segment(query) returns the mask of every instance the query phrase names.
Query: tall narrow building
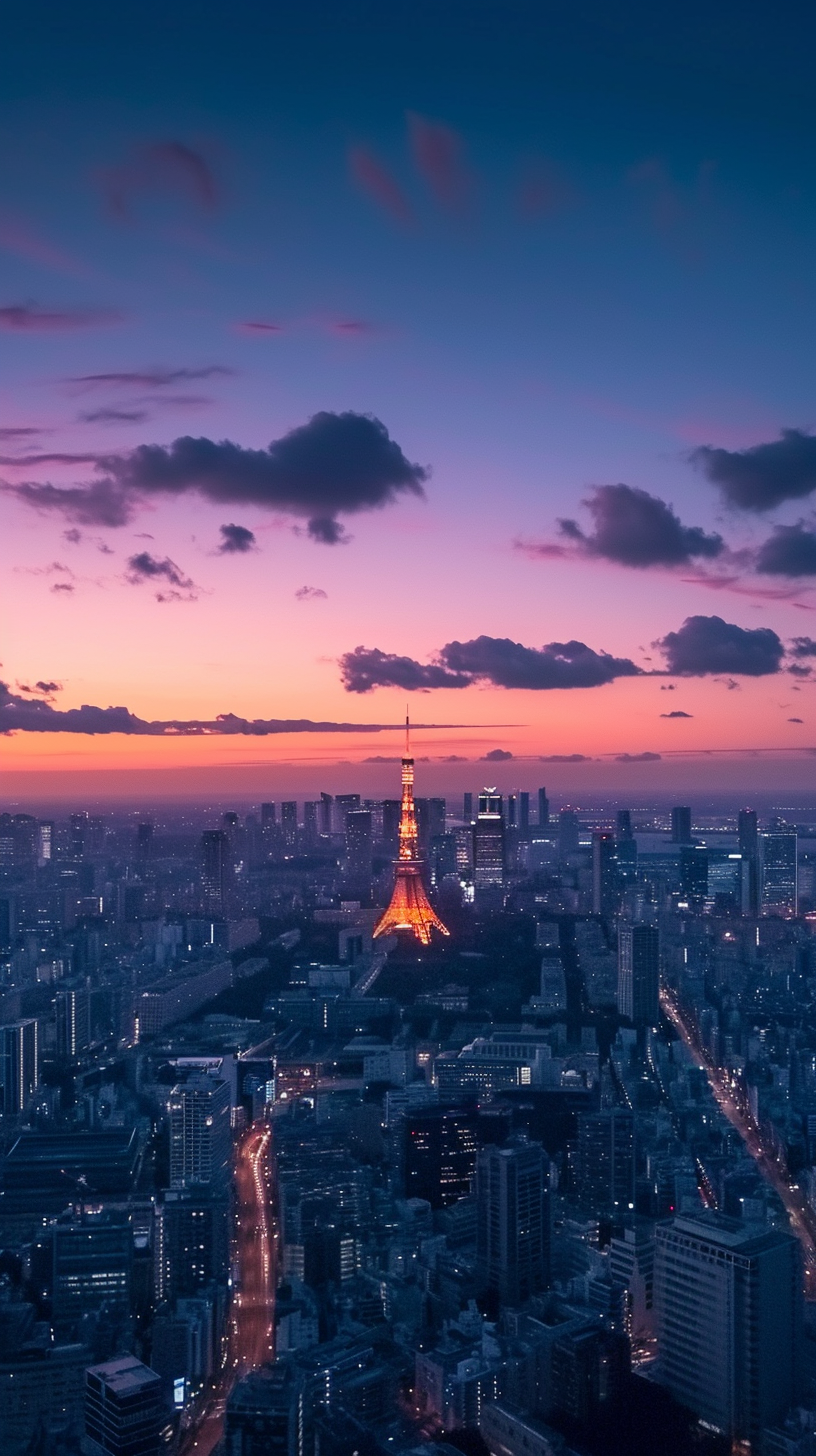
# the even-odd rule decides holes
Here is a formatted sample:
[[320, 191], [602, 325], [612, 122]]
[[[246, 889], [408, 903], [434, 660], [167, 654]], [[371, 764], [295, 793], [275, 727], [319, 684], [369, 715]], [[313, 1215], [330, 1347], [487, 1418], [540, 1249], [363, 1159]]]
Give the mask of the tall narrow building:
[[477, 1209], [477, 1236], [478, 1268], [487, 1288], [498, 1294], [503, 1303], [515, 1306], [548, 1286], [550, 1271], [550, 1225], [549, 1160], [542, 1145], [517, 1135], [503, 1146], [488, 1145], [481, 1149], [476, 1163], [475, 1186]]
[[395, 882], [390, 903], [378, 921], [373, 933], [375, 938], [394, 931], [404, 931], [412, 934], [424, 945], [429, 945], [433, 928], [446, 936], [450, 933], [430, 905], [423, 881], [421, 860], [419, 856], [417, 819], [413, 793], [414, 773], [414, 760], [410, 753], [409, 722], [406, 716], [406, 738], [405, 753], [402, 759], [402, 792], [398, 844], [398, 856], [395, 867]]

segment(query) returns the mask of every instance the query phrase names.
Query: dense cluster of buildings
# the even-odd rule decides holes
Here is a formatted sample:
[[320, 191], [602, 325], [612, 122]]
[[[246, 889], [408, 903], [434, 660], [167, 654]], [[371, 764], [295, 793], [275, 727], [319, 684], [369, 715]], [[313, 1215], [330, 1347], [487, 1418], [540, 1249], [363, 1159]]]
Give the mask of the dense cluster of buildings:
[[[735, 1441], [758, 1456], [816, 1456], [816, 974], [816, 810], [754, 811], [551, 809], [545, 790], [506, 796], [491, 788], [456, 803], [418, 798], [407, 831], [405, 800], [366, 801], [351, 793], [249, 811], [0, 816], [0, 1418], [4, 1456], [186, 1452], [207, 1422], [230, 1456], [412, 1456], [429, 1443], [504, 1456], [610, 1456], [645, 1449], [658, 1422], [663, 1450], [726, 1452]], [[439, 925], [427, 947], [409, 932], [379, 933], [409, 829], [408, 864]], [[235, 1172], [255, 1128], [269, 1129], [262, 1160]]]

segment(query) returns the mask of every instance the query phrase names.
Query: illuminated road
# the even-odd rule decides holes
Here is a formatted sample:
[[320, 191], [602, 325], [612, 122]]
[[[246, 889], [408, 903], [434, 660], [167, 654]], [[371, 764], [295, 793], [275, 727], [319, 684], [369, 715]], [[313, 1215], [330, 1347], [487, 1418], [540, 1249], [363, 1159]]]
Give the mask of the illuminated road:
[[234, 1296], [227, 1359], [223, 1373], [194, 1427], [187, 1435], [181, 1448], [181, 1456], [209, 1456], [222, 1437], [226, 1402], [235, 1383], [246, 1372], [273, 1358], [274, 1346], [275, 1240], [270, 1228], [266, 1182], [271, 1135], [268, 1127], [256, 1124], [247, 1131], [238, 1146], [235, 1169], [236, 1209], [235, 1239], [239, 1288]]
[[791, 1183], [783, 1161], [774, 1148], [767, 1143], [739, 1089], [732, 1084], [726, 1071], [715, 1063], [702, 1045], [696, 1025], [680, 1008], [675, 993], [667, 989], [661, 992], [662, 1008], [699, 1065], [705, 1069], [712, 1091], [723, 1114], [740, 1135], [762, 1174], [779, 1195], [802, 1248], [806, 1287], [809, 1297], [816, 1297], [816, 1216], [797, 1184]]

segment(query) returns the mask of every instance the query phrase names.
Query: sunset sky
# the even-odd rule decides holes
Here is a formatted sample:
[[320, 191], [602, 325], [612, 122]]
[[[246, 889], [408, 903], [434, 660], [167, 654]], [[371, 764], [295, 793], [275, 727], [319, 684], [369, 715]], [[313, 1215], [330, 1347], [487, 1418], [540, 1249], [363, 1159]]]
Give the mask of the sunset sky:
[[[161, 788], [283, 782], [281, 763], [303, 792], [349, 778], [386, 793], [394, 770], [332, 768], [399, 753], [398, 732], [273, 731], [281, 721], [394, 726], [410, 704], [417, 742], [434, 786], [476, 782], [491, 750], [515, 755], [488, 769], [500, 782], [569, 781], [565, 755], [588, 786], [753, 782], [808, 787], [816, 760], [816, 472], [813, 7], [802, 3], [553, 3], [549, 0], [390, 0], [376, 3], [12, 4], [5, 6], [0, 66], [0, 468], [2, 480], [2, 761], [12, 795], [132, 788], [148, 768]], [[225, 732], [224, 714], [265, 722], [266, 732]]]

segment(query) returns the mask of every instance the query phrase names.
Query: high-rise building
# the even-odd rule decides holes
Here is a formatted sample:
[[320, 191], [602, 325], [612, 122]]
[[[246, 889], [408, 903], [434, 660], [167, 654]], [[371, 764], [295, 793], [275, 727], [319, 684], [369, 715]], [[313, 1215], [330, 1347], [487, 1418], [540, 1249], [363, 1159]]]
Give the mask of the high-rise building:
[[405, 1113], [402, 1126], [402, 1171], [406, 1198], [423, 1198], [435, 1209], [446, 1207], [469, 1195], [476, 1159], [478, 1114], [475, 1107], [465, 1108], [432, 1106]]
[[790, 1233], [710, 1213], [691, 1218], [682, 1216], [656, 1226], [654, 1293], [658, 1346], [657, 1377], [682, 1404], [731, 1440], [755, 1441], [762, 1429], [780, 1422], [797, 1399], [802, 1309], [802, 1279], [797, 1241]]
[[542, 787], [538, 791], [538, 824], [539, 828], [545, 828], [549, 827], [550, 811], [549, 799], [547, 795], [546, 788]]
[[474, 1186], [477, 1205], [477, 1265], [487, 1288], [495, 1292], [503, 1303], [514, 1306], [547, 1287], [549, 1282], [551, 1217], [549, 1184], [550, 1178], [549, 1158], [541, 1145], [518, 1135], [503, 1145], [487, 1145], [480, 1150], [477, 1160]]
[[691, 814], [691, 808], [687, 806], [674, 806], [671, 811], [671, 834], [672, 842], [678, 844], [690, 844], [692, 839]]
[[306, 846], [310, 849], [314, 849], [317, 845], [320, 833], [319, 826], [319, 813], [321, 805], [318, 801], [305, 801], [304, 806], [304, 839]]
[[658, 1025], [660, 1014], [659, 999], [660, 977], [660, 941], [658, 928], [645, 924], [622, 925], [618, 932], [618, 962], [617, 1005], [619, 1014], [627, 1018], [637, 1026], [651, 1027]]
[[[225, 1428], [227, 1449], [231, 1456], [304, 1456], [305, 1450], [314, 1448], [314, 1434], [309, 1445], [310, 1410], [304, 1374], [289, 1362], [280, 1362], [250, 1371], [234, 1387], [227, 1403]], [[326, 1378], [325, 1384], [328, 1395], [329, 1382]]]
[[216, 916], [224, 916], [228, 907], [229, 893], [232, 877], [232, 858], [228, 834], [223, 830], [206, 830], [202, 835], [201, 845], [202, 859], [202, 884], [205, 914]]
[[429, 945], [433, 928], [447, 937], [449, 932], [433, 909], [428, 898], [422, 875], [423, 868], [419, 853], [417, 824], [413, 790], [414, 778], [414, 760], [410, 753], [409, 724], [406, 717], [406, 738], [405, 751], [402, 761], [402, 792], [400, 817], [398, 855], [395, 867], [395, 881], [390, 903], [377, 922], [373, 933], [375, 938], [393, 931], [409, 931], [422, 944]]
[[465, 792], [463, 796], [463, 819], [466, 824], [470, 824], [473, 819], [473, 796], [472, 792]]
[[131, 1355], [123, 1355], [105, 1363], [89, 1367], [86, 1372], [85, 1432], [90, 1451], [103, 1453], [107, 1456], [159, 1456], [164, 1419], [160, 1376]]
[[58, 1055], [72, 1061], [91, 1046], [91, 1001], [90, 992], [86, 986], [58, 991], [55, 1001], [56, 1035]]
[[616, 844], [613, 833], [602, 831], [594, 831], [592, 838], [592, 909], [594, 914], [612, 918], [617, 913], [620, 896]]
[[373, 852], [372, 813], [367, 808], [347, 811], [345, 823], [345, 876], [347, 881], [364, 895], [369, 893], [371, 884]]
[[754, 917], [758, 914], [759, 904], [758, 822], [756, 810], [744, 809], [738, 813], [738, 827], [739, 849], [743, 862], [742, 902], [744, 913]]
[[633, 836], [632, 820], [631, 811], [628, 809], [622, 809], [617, 811], [616, 822], [616, 832], [618, 841], [630, 841]]
[[319, 818], [321, 835], [330, 836], [333, 830], [333, 796], [321, 791], [320, 800], [320, 813]]
[[505, 836], [501, 797], [494, 788], [487, 788], [479, 795], [478, 810], [474, 827], [474, 884], [477, 889], [503, 886], [505, 876]]
[[53, 821], [40, 821], [38, 827], [38, 864], [41, 868], [49, 864], [55, 852], [55, 827]]
[[526, 836], [530, 827], [530, 793], [522, 790], [519, 794], [519, 829], [522, 836]]
[[759, 913], [764, 916], [781, 916], [792, 919], [798, 912], [798, 854], [797, 833], [793, 830], [781, 830], [762, 833], [758, 837]]
[[578, 851], [580, 842], [580, 823], [578, 814], [574, 811], [569, 809], [561, 809], [558, 818], [558, 840], [559, 856], [562, 861]]
[[232, 1140], [230, 1122], [230, 1091], [228, 1083], [216, 1076], [195, 1070], [172, 1089], [168, 1102], [168, 1116], [170, 1147], [170, 1188], [177, 1189], [206, 1185], [215, 1191], [225, 1189], [229, 1181]]
[[293, 851], [297, 843], [297, 829], [298, 821], [296, 801], [284, 801], [281, 805], [281, 828], [284, 846], [289, 851]]
[[633, 1113], [624, 1107], [579, 1114], [577, 1160], [579, 1195], [584, 1206], [594, 1214], [627, 1215], [635, 1206], [635, 1134]]
[[40, 1085], [40, 1028], [38, 1018], [26, 1018], [0, 1027], [0, 1106], [4, 1115], [13, 1116], [23, 1113]]
[[507, 825], [509, 829], [516, 829], [518, 826], [518, 796], [515, 794], [509, 794], [507, 800]]
[[143, 864], [148, 863], [153, 855], [154, 825], [148, 821], [137, 826], [136, 845], [137, 860]]
[[84, 1313], [100, 1309], [103, 1304], [130, 1305], [134, 1242], [133, 1228], [129, 1218], [95, 1215], [75, 1221], [55, 1223], [46, 1236], [50, 1246], [51, 1261], [50, 1282], [51, 1318], [56, 1325], [78, 1321]]
[[693, 904], [701, 905], [708, 895], [708, 851], [704, 846], [682, 845], [680, 851], [680, 887], [683, 898]]
[[214, 1283], [226, 1284], [230, 1260], [229, 1229], [229, 1196], [227, 1191], [214, 1193], [206, 1186], [180, 1190], [165, 1190], [156, 1206], [154, 1269], [156, 1300], [172, 1300], [182, 1296], [192, 1296]]

